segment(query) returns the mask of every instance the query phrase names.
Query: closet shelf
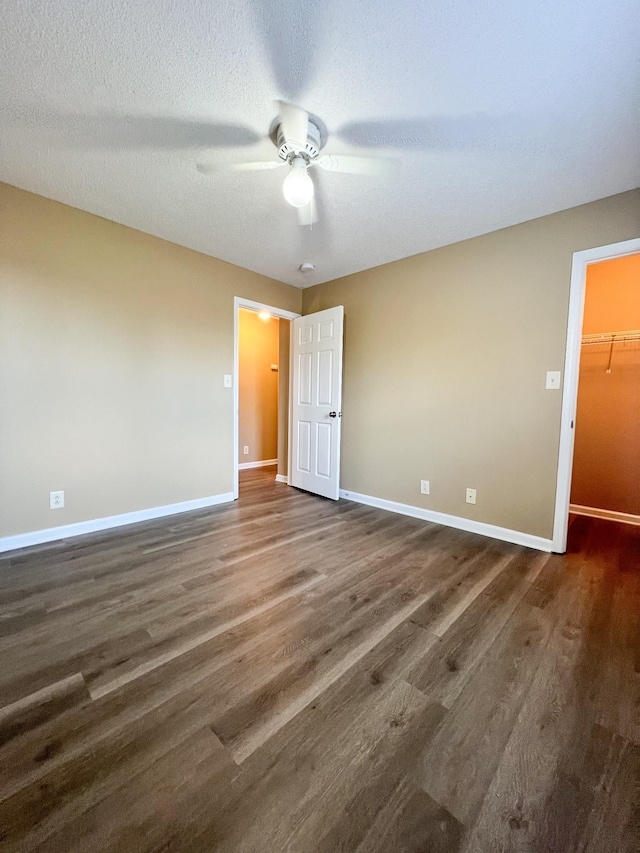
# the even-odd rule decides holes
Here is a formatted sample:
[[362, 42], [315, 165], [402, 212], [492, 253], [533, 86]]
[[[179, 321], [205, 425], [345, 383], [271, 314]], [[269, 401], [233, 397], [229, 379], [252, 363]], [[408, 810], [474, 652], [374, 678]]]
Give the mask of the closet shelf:
[[640, 341], [640, 330], [627, 330], [625, 331], [611, 332], [583, 335], [581, 339], [582, 345], [609, 344], [613, 344], [636, 341]]

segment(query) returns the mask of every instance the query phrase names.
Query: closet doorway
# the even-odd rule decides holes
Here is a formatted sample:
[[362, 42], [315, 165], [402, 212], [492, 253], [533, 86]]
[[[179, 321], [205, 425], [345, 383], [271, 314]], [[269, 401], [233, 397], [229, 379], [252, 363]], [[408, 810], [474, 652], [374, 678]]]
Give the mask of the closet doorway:
[[267, 312], [259, 312], [241, 308], [239, 320], [239, 451], [238, 464], [240, 469], [265, 467], [277, 465], [278, 437], [278, 421], [279, 333], [280, 320]]
[[[633, 523], [640, 512], [637, 487], [640, 462], [637, 451], [640, 444], [640, 412], [639, 385], [640, 345], [636, 339], [640, 324], [638, 309], [638, 291], [640, 280], [637, 274], [640, 237], [619, 243], [579, 251], [573, 254], [562, 401], [560, 439], [552, 551], [559, 553], [566, 552], [570, 505], [577, 511]], [[577, 422], [581, 418], [581, 436], [576, 440]], [[593, 282], [587, 304], [587, 278]], [[579, 383], [582, 387], [578, 412]], [[608, 502], [611, 506], [588, 505]], [[578, 455], [574, 461], [574, 445]], [[575, 488], [573, 473], [575, 460]]]
[[234, 498], [239, 496], [239, 470], [265, 468], [265, 474], [272, 471], [274, 479], [284, 483], [288, 483], [290, 409], [289, 402], [289, 372], [291, 321], [300, 315], [282, 309], [236, 297], [234, 344], [235, 353], [234, 388]]
[[587, 267], [579, 372], [570, 512], [640, 524], [640, 253], [591, 264]]

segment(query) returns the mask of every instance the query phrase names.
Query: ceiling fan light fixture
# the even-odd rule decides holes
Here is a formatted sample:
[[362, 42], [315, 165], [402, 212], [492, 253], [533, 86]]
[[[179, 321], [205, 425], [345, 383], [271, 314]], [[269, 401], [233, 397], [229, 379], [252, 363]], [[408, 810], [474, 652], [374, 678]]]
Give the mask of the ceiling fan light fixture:
[[286, 201], [294, 207], [298, 208], [303, 207], [310, 203], [314, 194], [314, 186], [310, 177], [307, 172], [307, 165], [306, 160], [302, 157], [294, 157], [292, 161], [290, 170], [283, 183], [283, 194]]

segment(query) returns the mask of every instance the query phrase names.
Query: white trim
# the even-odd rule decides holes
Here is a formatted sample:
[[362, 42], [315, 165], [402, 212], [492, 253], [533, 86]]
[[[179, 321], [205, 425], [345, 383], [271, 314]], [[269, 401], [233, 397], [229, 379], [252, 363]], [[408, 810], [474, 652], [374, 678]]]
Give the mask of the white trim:
[[233, 377], [233, 490], [233, 500], [237, 499], [239, 494], [239, 462], [239, 391], [238, 387], [239, 369], [239, 309], [244, 308], [256, 311], [267, 311], [274, 316], [282, 319], [293, 320], [301, 316], [300, 314], [271, 306], [241, 297], [234, 296], [234, 344]]
[[276, 474], [275, 481], [281, 483], [288, 484], [289, 483], [288, 478], [286, 475], [278, 474]]
[[556, 494], [553, 535], [553, 552], [564, 553], [566, 549], [574, 444], [574, 428], [577, 404], [581, 340], [585, 297], [587, 268], [590, 263], [613, 259], [640, 252], [640, 238], [573, 253], [564, 376]]
[[630, 514], [616, 511], [570, 504], [569, 511], [574, 514], [603, 519], [640, 526], [640, 515]]
[[288, 311], [284, 309], [275, 307], [241, 297], [235, 297], [234, 299], [236, 307], [240, 307], [255, 311], [266, 311], [276, 317], [291, 320], [296, 319], [302, 315], [297, 313]]
[[212, 496], [106, 517], [0, 538], [0, 552], [4, 552], [60, 540], [95, 532], [101, 531], [182, 513], [202, 508], [210, 507], [233, 501], [233, 494], [230, 492]]
[[239, 470], [242, 470], [258, 468], [276, 465], [278, 461], [276, 457], [276, 459], [270, 459], [257, 461], [253, 462], [239, 463], [238, 466]]
[[551, 552], [553, 544], [552, 540], [505, 528], [414, 506], [361, 494], [348, 490], [340, 489], [340, 497], [373, 507], [473, 533], [478, 534], [547, 552]]

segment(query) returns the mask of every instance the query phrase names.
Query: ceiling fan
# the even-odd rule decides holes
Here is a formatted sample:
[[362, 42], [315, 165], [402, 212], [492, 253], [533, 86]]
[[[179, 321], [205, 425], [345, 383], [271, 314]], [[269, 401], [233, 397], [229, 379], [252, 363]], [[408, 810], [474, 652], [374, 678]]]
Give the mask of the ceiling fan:
[[278, 159], [259, 162], [241, 162], [221, 165], [200, 163], [196, 166], [201, 173], [211, 174], [227, 168], [236, 171], [268, 170], [285, 167], [289, 169], [283, 183], [283, 194], [286, 201], [297, 210], [300, 224], [311, 225], [317, 221], [317, 210], [314, 199], [315, 189], [309, 170], [316, 167], [326, 171], [365, 175], [377, 175], [387, 170], [392, 162], [391, 158], [320, 154], [324, 141], [321, 130], [304, 109], [283, 101], [277, 101], [279, 108], [279, 119], [271, 136], [277, 149]]
[[[253, 128], [243, 125], [171, 115], [130, 114], [112, 111], [84, 114], [19, 105], [15, 107], [0, 107], [3, 120], [33, 129], [41, 126], [44, 133], [58, 135], [65, 145], [84, 150], [131, 150], [146, 148], [169, 151], [198, 148], [220, 149], [255, 145], [262, 138]], [[332, 136], [364, 149], [393, 149], [432, 152], [468, 152], [483, 153], [502, 152], [506, 148], [528, 154], [544, 150], [550, 143], [542, 137], [538, 139], [524, 120], [514, 115], [488, 115], [483, 112], [450, 116], [435, 114], [425, 117], [365, 120], [351, 121], [332, 130]], [[379, 175], [395, 165], [398, 160], [389, 156], [365, 156], [320, 154], [327, 137], [323, 124], [303, 109], [284, 101], [277, 101], [279, 114], [269, 135], [277, 150], [277, 157], [265, 162], [200, 163], [196, 166], [201, 173], [210, 174], [226, 169], [246, 171], [289, 167], [282, 189], [286, 200], [296, 208], [301, 225], [312, 225], [318, 218], [315, 197], [317, 190], [311, 177], [310, 169], [365, 175]]]

